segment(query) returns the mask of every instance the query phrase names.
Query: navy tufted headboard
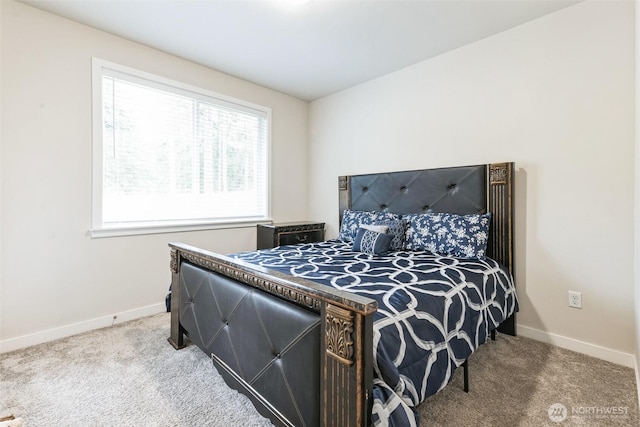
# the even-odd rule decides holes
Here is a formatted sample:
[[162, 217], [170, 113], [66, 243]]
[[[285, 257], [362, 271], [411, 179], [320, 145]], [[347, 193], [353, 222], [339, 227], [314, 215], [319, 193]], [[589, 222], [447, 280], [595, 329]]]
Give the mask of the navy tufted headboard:
[[385, 211], [402, 214], [428, 212], [445, 212], [461, 214], [480, 213], [486, 212], [487, 206], [487, 182], [486, 165], [474, 166], [360, 175], [346, 177], [347, 192], [347, 203], [345, 207], [353, 210], [370, 211]]

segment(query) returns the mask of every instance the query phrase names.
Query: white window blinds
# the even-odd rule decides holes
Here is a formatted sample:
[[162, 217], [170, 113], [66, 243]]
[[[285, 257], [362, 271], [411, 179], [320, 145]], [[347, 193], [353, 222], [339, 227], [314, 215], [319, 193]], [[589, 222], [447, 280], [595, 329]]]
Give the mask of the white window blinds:
[[215, 223], [264, 220], [267, 216], [269, 110], [243, 102], [215, 96], [208, 92], [144, 74], [135, 75], [128, 69], [125, 73], [100, 61], [100, 159], [94, 159], [101, 171], [97, 179], [101, 184], [97, 191], [101, 192], [99, 212], [94, 212], [94, 229]]

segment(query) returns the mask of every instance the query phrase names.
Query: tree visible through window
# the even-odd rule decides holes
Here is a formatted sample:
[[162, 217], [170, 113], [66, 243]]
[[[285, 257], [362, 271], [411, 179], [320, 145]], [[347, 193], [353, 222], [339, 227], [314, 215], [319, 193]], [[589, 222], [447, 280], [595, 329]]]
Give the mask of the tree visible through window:
[[[205, 92], [153, 80], [147, 75], [140, 77], [108, 67], [99, 61], [101, 73], [100, 89], [101, 129], [98, 148], [102, 152], [100, 164], [102, 171], [94, 179], [101, 181], [101, 201], [94, 200], [94, 228], [103, 228], [170, 224], [209, 223], [264, 219], [267, 215], [267, 165], [269, 112], [265, 109], [232, 100], [216, 98]], [[101, 205], [97, 213], [95, 205]]]

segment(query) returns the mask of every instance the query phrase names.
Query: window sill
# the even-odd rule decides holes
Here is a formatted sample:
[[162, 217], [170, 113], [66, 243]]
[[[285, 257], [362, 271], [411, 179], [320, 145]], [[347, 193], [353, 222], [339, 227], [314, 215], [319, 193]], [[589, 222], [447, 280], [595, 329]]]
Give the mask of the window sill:
[[259, 219], [261, 220], [251, 219], [253, 220], [226, 222], [217, 222], [178, 224], [162, 224], [158, 223], [152, 224], [145, 224], [127, 225], [90, 229], [88, 233], [90, 238], [100, 238], [141, 235], [198, 231], [222, 229], [235, 228], [247, 228], [254, 227], [258, 224], [271, 223], [271, 219]]

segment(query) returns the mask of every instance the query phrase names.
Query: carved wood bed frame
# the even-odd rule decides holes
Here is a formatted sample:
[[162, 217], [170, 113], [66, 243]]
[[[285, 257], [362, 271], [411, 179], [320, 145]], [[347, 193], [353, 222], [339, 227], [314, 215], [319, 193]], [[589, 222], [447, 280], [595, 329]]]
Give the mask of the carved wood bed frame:
[[[271, 419], [275, 425], [365, 426], [370, 424], [373, 381], [373, 315], [377, 309], [376, 301], [361, 296], [345, 292], [183, 244], [170, 243], [172, 281], [170, 342], [177, 350], [185, 346], [187, 333], [191, 341], [208, 341], [196, 337], [196, 332], [202, 336], [201, 325], [190, 326], [191, 331], [184, 327], [186, 323], [193, 325], [191, 305], [194, 297], [186, 287], [194, 270], [214, 288], [227, 282], [256, 292], [258, 297], [295, 307], [318, 319], [309, 321], [309, 330], [317, 323], [319, 341], [309, 358], [319, 349], [315, 364], [305, 367], [310, 372], [304, 375], [317, 378], [319, 390], [310, 399], [318, 399], [317, 403], [311, 402], [312, 422], [292, 420], [247, 378], [231, 367], [234, 362], [224, 349], [219, 352], [204, 342], [197, 343], [205, 352], [210, 353], [214, 364], [230, 386], [239, 390], [248, 396], [261, 414]], [[458, 210], [460, 214], [493, 212], [487, 254], [514, 272], [513, 241], [513, 163], [494, 164], [391, 173], [339, 177], [339, 195], [340, 217], [345, 209], [364, 210], [387, 210], [398, 213], [414, 213], [418, 211], [440, 212]], [[499, 326], [499, 331], [512, 335], [516, 334], [514, 314]], [[470, 197], [461, 186], [466, 179], [482, 182], [482, 189], [470, 191]], [[432, 178], [447, 194], [443, 196], [432, 189]], [[459, 199], [473, 206], [459, 208]], [[397, 186], [391, 195], [387, 194], [389, 186]], [[419, 197], [422, 193], [431, 193], [426, 200]], [[407, 207], [406, 200], [411, 200], [413, 205]]]

